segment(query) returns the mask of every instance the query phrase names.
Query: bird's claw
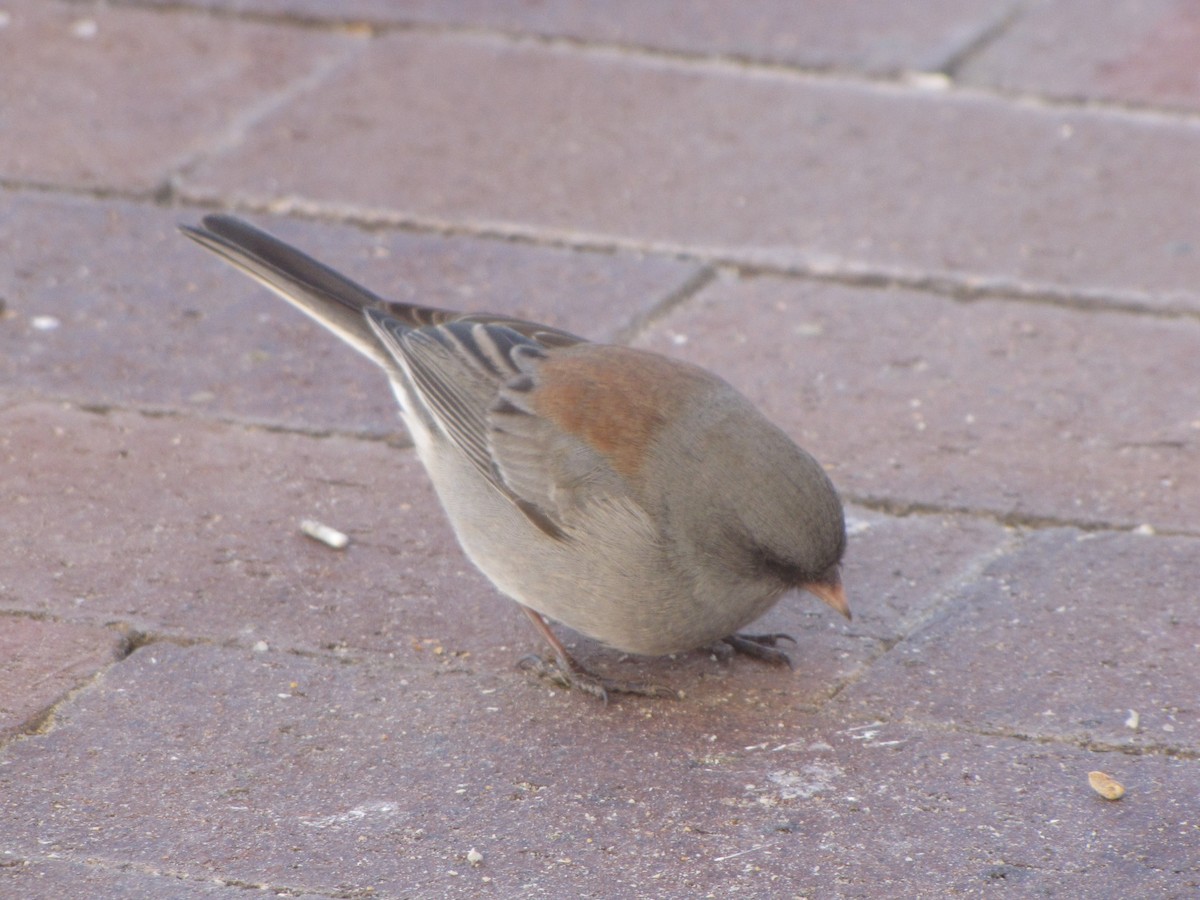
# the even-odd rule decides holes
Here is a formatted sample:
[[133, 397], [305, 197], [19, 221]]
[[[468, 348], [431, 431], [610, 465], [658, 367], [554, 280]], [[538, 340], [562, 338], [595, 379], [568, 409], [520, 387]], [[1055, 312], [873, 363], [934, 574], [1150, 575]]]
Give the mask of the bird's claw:
[[793, 666], [789, 655], [775, 647], [779, 642], [785, 640], [793, 644], [797, 643], [792, 636], [784, 633], [760, 634], [759, 635], [741, 634], [731, 634], [720, 641], [734, 653], [745, 655], [775, 665], [786, 665], [790, 670]]
[[565, 688], [579, 690], [607, 703], [610, 694], [626, 694], [656, 698], [680, 699], [677, 692], [665, 686], [606, 678], [591, 672], [571, 658], [549, 662], [536, 655], [528, 655], [518, 660], [518, 667], [547, 679]]

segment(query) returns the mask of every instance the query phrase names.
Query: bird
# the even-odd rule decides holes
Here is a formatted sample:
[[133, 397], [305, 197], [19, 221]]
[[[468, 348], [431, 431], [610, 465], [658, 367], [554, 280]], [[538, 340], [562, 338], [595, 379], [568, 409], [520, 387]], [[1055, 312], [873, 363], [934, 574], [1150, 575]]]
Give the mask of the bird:
[[464, 553], [500, 592], [517, 603], [553, 652], [553, 662], [531, 654], [521, 665], [606, 701], [611, 693], [679, 696], [664, 686], [611, 678], [587, 669], [567, 651], [548, 619], [624, 654], [660, 656], [716, 646], [791, 667], [790, 657], [776, 646], [790, 635], [741, 633], [792, 589], [804, 589], [847, 618], [851, 616], [840, 573], [847, 540], [842, 501], [823, 467], [725, 380], [699, 366], [642, 349], [592, 341], [553, 327], [503, 315], [455, 311], [387, 300], [272, 235], [230, 214], [210, 214], [197, 226], [179, 225], [182, 232], [328, 329], [385, 371], [408, 432]]

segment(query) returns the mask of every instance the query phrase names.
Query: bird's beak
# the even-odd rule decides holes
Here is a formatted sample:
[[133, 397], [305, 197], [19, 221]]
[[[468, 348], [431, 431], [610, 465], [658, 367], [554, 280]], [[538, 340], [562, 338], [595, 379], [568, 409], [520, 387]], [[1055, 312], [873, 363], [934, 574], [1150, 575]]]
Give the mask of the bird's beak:
[[803, 588], [817, 597], [833, 609], [843, 615], [847, 620], [851, 620], [851, 614], [843, 587], [839, 580], [832, 583], [810, 583], [803, 585]]

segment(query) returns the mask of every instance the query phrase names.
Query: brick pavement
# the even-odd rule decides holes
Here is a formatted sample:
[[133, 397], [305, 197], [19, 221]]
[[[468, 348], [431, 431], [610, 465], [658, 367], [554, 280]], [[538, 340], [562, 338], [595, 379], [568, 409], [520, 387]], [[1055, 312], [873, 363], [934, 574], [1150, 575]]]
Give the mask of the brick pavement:
[[[28, 897], [235, 897], [248, 887], [294, 897], [1194, 896], [1200, 887], [1200, 128], [1200, 16], [1187, 0], [1007, 2], [764, 2], [452, 3], [292, 0], [0, 1], [0, 876], [0, 895]], [[798, 637], [793, 674], [699, 652], [662, 660], [625, 659], [579, 639], [576, 652], [595, 668], [679, 687], [680, 703], [622, 698], [605, 707], [532, 680], [512, 663], [539, 646], [519, 614], [463, 560], [400, 429], [382, 376], [303, 318], [181, 239], [174, 228], [212, 208], [235, 208], [388, 296], [513, 313], [682, 356], [723, 373], [825, 463], [850, 503], [849, 625], [807, 598], [787, 599], [761, 623]], [[298, 534], [307, 516], [350, 534], [342, 554]], [[1093, 768], [1115, 775], [1129, 793], [1108, 803], [1087, 787]]]

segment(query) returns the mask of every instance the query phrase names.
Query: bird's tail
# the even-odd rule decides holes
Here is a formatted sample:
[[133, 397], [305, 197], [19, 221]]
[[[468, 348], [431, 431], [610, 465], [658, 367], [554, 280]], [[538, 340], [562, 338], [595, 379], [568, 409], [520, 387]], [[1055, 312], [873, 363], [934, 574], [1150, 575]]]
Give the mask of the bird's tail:
[[416, 327], [454, 315], [445, 311], [387, 301], [299, 250], [266, 232], [232, 216], [211, 215], [204, 217], [201, 227], [179, 226], [182, 232], [280, 296], [380, 365], [389, 368], [390, 359], [364, 314], [366, 309], [385, 311], [392, 317], [411, 327]]

